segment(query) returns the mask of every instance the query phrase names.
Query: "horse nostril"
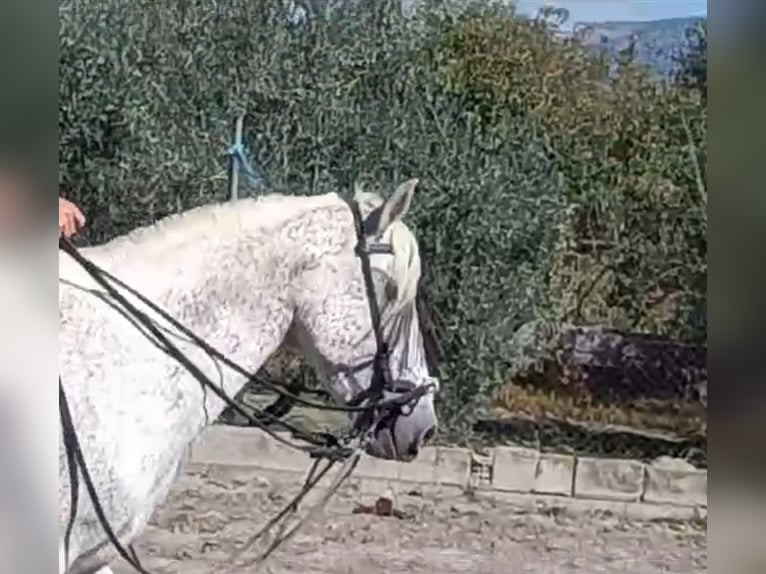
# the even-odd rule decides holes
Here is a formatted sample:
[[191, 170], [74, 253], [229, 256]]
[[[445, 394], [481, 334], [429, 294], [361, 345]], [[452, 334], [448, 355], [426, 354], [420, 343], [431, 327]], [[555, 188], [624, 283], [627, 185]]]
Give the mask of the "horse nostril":
[[409, 458], [415, 458], [418, 454], [420, 446], [417, 442], [413, 442], [410, 446], [408, 450], [407, 454]]
[[422, 433], [419, 440], [415, 440], [409, 447], [407, 454], [411, 457], [416, 457], [421, 447], [426, 444], [432, 439], [435, 434], [436, 427], [432, 426]]

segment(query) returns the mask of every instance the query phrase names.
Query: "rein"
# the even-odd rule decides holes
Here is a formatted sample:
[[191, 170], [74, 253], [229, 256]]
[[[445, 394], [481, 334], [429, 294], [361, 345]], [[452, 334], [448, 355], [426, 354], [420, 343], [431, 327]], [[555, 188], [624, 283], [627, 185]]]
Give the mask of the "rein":
[[[355, 396], [346, 405], [330, 405], [303, 398], [293, 388], [264, 376], [251, 373], [210, 345], [146, 297], [83, 256], [67, 238], [59, 237], [59, 248], [80, 264], [104, 291], [109, 298], [107, 302], [129, 319], [143, 327], [156, 345], [179, 363], [205, 388], [210, 390], [230, 408], [246, 419], [248, 425], [260, 428], [282, 443], [307, 453], [315, 461], [300, 493], [239, 550], [238, 554], [272, 528], [299, 504], [308, 493], [337, 462], [345, 461], [340, 473], [322, 502], [326, 502], [355, 467], [366, 439], [383, 420], [396, 420], [404, 407], [415, 403], [432, 389], [430, 385], [415, 386], [405, 381], [394, 382], [390, 371], [388, 346], [382, 335], [380, 311], [375, 294], [369, 255], [375, 253], [393, 254], [391, 246], [383, 244], [367, 244], [361, 212], [355, 200], [346, 200], [353, 215], [357, 241], [355, 253], [360, 260], [376, 344], [376, 352], [372, 362], [373, 374], [369, 387]], [[115, 286], [127, 291], [161, 317], [211, 357], [218, 360], [251, 382], [257, 383], [278, 394], [277, 401], [263, 409], [254, 409], [254, 416], [232, 399], [174, 344], [155, 321], [125, 298]], [[69, 540], [76, 516], [79, 492], [78, 466], [102, 528], [120, 556], [141, 574], [150, 574], [141, 565], [132, 547], [128, 550], [122, 545], [106, 517], [91, 478], [74, 426], [62, 381], [59, 377], [59, 401], [61, 422], [70, 475], [71, 509], [65, 537], [66, 562], [68, 563]], [[297, 403], [311, 408], [361, 414], [356, 425], [344, 436], [338, 437], [330, 433], [309, 433], [281, 419]], [[278, 435], [263, 422], [277, 424], [311, 446], [299, 445]], [[276, 538], [259, 560], [263, 561], [301, 525], [301, 521], [286, 533]], [[385, 391], [395, 394], [395, 398], [385, 398]], [[354, 449], [350, 445], [355, 442], [359, 443]], [[322, 460], [327, 462], [319, 471]]]

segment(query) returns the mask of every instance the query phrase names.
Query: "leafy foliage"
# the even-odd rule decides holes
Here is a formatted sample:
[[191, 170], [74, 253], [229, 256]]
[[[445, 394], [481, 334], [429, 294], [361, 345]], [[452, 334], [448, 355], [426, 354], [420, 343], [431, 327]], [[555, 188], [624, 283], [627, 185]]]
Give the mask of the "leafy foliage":
[[62, 186], [90, 217], [85, 240], [98, 243], [179, 210], [226, 198], [225, 152], [235, 116], [247, 112], [245, 138], [268, 189], [307, 194], [349, 190], [356, 180], [387, 195], [405, 177], [421, 178], [411, 221], [427, 259], [430, 300], [442, 325], [445, 353], [440, 414], [452, 436], [465, 436], [492, 386], [503, 381], [515, 357], [510, 337], [521, 324], [545, 316], [577, 323], [588, 322], [704, 338], [704, 324], [693, 317], [704, 316], [706, 224], [699, 173], [689, 158], [703, 157], [705, 129], [694, 106], [680, 89], [658, 87], [628, 62], [615, 79], [573, 39], [555, 39], [555, 21], [515, 19], [513, 10], [479, 2], [461, 11], [436, 6], [404, 16], [398, 2], [365, 0], [333, 4], [332, 10], [311, 8], [300, 18], [281, 0], [172, 3], [62, 0], [60, 11], [60, 169]]
[[441, 79], [445, 89], [468, 96], [491, 125], [496, 110], [511, 110], [517, 117], [534, 118], [545, 135], [547, 152], [565, 181], [571, 216], [567, 231], [561, 237], [553, 283], [555, 318], [576, 323], [600, 323], [627, 329], [648, 330], [682, 338], [704, 338], [703, 316], [706, 249], [706, 196], [699, 172], [699, 148], [704, 145], [704, 127], [699, 120], [699, 107], [683, 90], [659, 85], [626, 57], [615, 75], [608, 74], [602, 62], [591, 59], [575, 39], [556, 40], [549, 21], [528, 22], [510, 17], [504, 8], [485, 9], [481, 3], [461, 16], [443, 35], [444, 62]]

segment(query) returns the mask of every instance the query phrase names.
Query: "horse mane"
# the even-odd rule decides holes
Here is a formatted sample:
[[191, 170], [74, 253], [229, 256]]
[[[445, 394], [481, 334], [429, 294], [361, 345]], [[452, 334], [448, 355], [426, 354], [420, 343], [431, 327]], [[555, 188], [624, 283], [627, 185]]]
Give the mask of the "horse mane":
[[[150, 237], [161, 236], [172, 243], [174, 241], [183, 242], [187, 241], [190, 233], [196, 229], [207, 231], [214, 228], [219, 233], [238, 234], [243, 227], [252, 225], [254, 218], [265, 228], [277, 226], [297, 213], [320, 206], [328, 206], [332, 204], [331, 194], [311, 196], [298, 196], [276, 193], [266, 195], [229, 201], [206, 204], [168, 215], [154, 222], [134, 229], [123, 235], [113, 238], [102, 246], [110, 249], [140, 244]], [[245, 209], [251, 206], [255, 209]]]
[[416, 305], [420, 333], [423, 339], [425, 357], [428, 368], [432, 376], [438, 376], [439, 363], [444, 354], [441, 339], [442, 327], [437, 314], [433, 311], [426, 286], [427, 270], [427, 262], [421, 253], [421, 275], [417, 286]]
[[[420, 333], [423, 338], [425, 356], [429, 370], [433, 376], [437, 375], [440, 359], [444, 355], [440, 336], [441, 328], [431, 308], [426, 289], [427, 263], [411, 230], [401, 221], [395, 221], [384, 233], [381, 239], [391, 245], [394, 252], [393, 279], [397, 286], [397, 297], [394, 312], [401, 311], [403, 307], [414, 304], [418, 319]], [[383, 198], [378, 194], [363, 190], [359, 184], [355, 189], [355, 197], [364, 216], [383, 205]]]

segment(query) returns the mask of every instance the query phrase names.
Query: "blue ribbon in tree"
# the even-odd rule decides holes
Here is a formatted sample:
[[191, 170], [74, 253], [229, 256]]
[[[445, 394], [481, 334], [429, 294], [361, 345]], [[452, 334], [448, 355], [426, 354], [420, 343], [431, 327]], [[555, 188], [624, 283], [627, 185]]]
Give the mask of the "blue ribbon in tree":
[[245, 179], [247, 188], [256, 193], [265, 184], [265, 178], [261, 170], [254, 168], [249, 159], [249, 154], [248, 150], [242, 141], [241, 129], [237, 129], [236, 131], [234, 144], [228, 149], [227, 154], [230, 158], [230, 186], [235, 188], [231, 190], [232, 196], [236, 197], [236, 189], [235, 172], [239, 174], [243, 174]]

